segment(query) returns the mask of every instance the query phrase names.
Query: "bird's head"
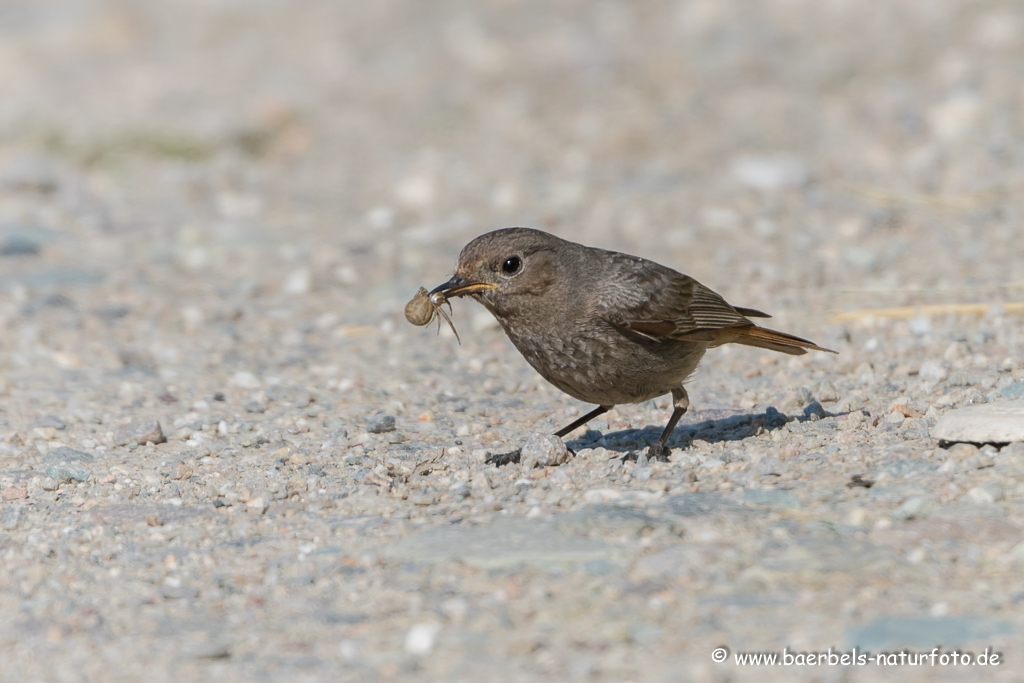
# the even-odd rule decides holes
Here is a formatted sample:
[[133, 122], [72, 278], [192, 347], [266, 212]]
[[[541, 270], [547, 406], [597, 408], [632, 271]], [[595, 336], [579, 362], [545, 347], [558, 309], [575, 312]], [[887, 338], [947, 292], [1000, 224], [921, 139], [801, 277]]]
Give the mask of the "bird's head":
[[460, 254], [455, 272], [450, 280], [431, 291], [431, 295], [439, 293], [448, 298], [468, 295], [478, 300], [499, 317], [512, 314], [523, 307], [528, 307], [534, 300], [548, 292], [557, 279], [559, 265], [556, 252], [559, 247], [571, 244], [545, 232], [527, 228], [506, 228], [481, 235], [466, 245]]

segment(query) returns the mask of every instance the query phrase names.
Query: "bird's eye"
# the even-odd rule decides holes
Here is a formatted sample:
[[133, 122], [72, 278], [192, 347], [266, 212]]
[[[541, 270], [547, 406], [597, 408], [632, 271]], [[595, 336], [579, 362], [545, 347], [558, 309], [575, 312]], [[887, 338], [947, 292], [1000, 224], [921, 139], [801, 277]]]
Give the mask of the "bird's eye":
[[508, 275], [514, 275], [522, 268], [522, 259], [518, 256], [511, 256], [504, 261], [502, 265], [502, 271]]

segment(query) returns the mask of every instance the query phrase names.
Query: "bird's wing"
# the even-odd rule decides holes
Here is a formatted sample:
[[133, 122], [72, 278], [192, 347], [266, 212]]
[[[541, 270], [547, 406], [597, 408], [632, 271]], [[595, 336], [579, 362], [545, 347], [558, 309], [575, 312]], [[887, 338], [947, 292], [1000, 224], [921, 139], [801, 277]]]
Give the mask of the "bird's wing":
[[615, 256], [608, 272], [610, 276], [603, 284], [601, 296], [597, 297], [601, 309], [600, 314], [613, 325], [655, 338], [668, 338], [693, 341], [715, 341], [715, 332], [724, 329], [754, 325], [739, 311], [730, 305], [719, 295], [693, 279], [664, 266], [634, 257]]
[[597, 300], [600, 315], [613, 326], [655, 339], [704, 342], [712, 346], [734, 343], [760, 347], [795, 355], [803, 354], [808, 349], [828, 351], [805, 339], [757, 326], [745, 316], [770, 317], [759, 311], [733, 307], [718, 294], [691, 278], [664, 266], [637, 258], [615, 255]]

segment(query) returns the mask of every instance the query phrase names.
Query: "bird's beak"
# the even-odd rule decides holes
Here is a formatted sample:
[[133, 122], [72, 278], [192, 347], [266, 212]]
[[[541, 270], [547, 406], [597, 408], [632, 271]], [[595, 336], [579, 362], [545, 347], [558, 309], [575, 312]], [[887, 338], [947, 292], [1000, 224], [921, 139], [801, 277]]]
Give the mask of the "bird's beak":
[[464, 296], [491, 289], [496, 289], [496, 285], [483, 282], [472, 282], [458, 275], [454, 275], [450, 280], [443, 284], [436, 287], [428, 293], [432, 295], [440, 293], [447, 298]]

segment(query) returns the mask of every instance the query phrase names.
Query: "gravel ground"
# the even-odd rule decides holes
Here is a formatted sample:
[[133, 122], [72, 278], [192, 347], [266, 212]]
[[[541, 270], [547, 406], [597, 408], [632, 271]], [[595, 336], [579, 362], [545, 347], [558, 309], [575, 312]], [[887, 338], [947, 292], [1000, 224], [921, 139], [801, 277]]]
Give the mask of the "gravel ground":
[[[1024, 445], [941, 444], [934, 435], [945, 415], [969, 405], [1024, 402], [1024, 208], [1023, 8], [1016, 2], [601, 1], [152, 3], [6, 0], [0, 11], [0, 681], [510, 680], [675, 681], [780, 680], [1024, 680]], [[692, 275], [737, 304], [773, 312], [772, 325], [841, 351], [793, 358], [741, 347], [710, 351], [689, 390], [693, 408], [673, 437], [670, 462], [648, 462], [643, 451], [670, 415], [669, 398], [616, 409], [569, 436], [575, 457], [556, 467], [490, 466], [483, 462], [590, 409], [551, 388], [528, 367], [481, 306], [457, 300], [453, 316], [462, 339], [406, 324], [401, 309], [417, 288], [446, 281], [462, 245], [482, 232], [510, 225], [535, 226], [578, 241], [650, 257]], [[743, 651], [997, 650], [1003, 664], [989, 667], [745, 667], [711, 661], [714, 647]]]

